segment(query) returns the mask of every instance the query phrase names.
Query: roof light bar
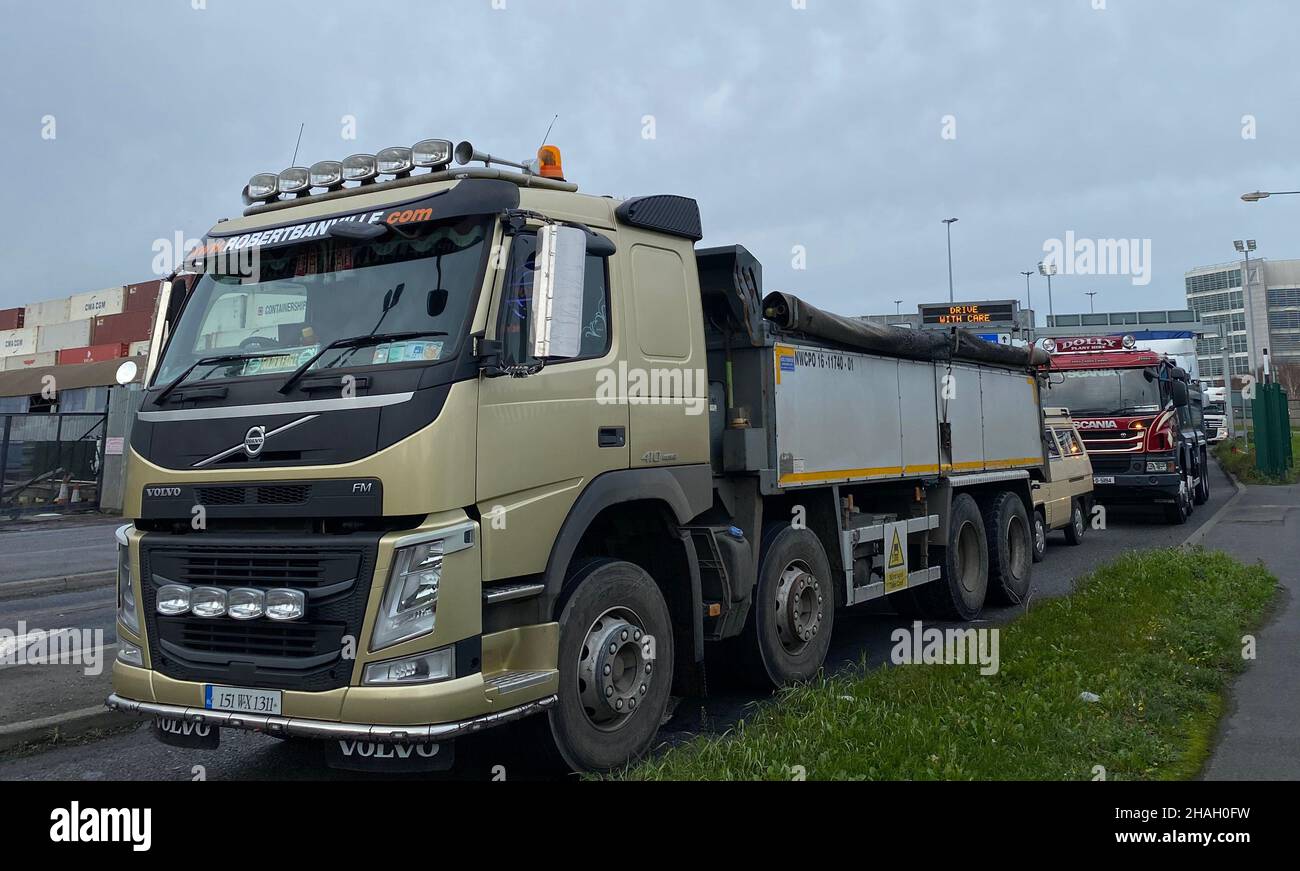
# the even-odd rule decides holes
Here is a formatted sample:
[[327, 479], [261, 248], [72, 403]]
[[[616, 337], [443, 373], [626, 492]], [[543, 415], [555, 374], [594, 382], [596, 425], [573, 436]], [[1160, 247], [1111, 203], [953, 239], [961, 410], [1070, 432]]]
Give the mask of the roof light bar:
[[426, 139], [415, 144], [412, 148], [412, 159], [415, 166], [437, 169], [448, 165], [452, 159], [453, 145], [451, 141], [440, 139]]
[[282, 194], [298, 193], [307, 191], [310, 186], [310, 176], [309, 169], [305, 167], [295, 166], [281, 171], [278, 176], [278, 192]]
[[351, 155], [342, 161], [342, 174], [345, 181], [367, 182], [375, 178], [377, 174], [376, 157], [370, 154], [360, 153]]
[[402, 146], [383, 148], [376, 154], [376, 163], [378, 174], [392, 175], [400, 177], [409, 173], [413, 167], [412, 156], [412, 148]]
[[343, 169], [341, 161], [326, 160], [315, 163], [311, 166], [309, 171], [311, 187], [322, 187], [330, 190], [341, 188], [343, 181]]
[[251, 177], [248, 184], [245, 188], [244, 195], [245, 200], [249, 203], [274, 199], [277, 195], [278, 189], [278, 176], [274, 173], [258, 173]]

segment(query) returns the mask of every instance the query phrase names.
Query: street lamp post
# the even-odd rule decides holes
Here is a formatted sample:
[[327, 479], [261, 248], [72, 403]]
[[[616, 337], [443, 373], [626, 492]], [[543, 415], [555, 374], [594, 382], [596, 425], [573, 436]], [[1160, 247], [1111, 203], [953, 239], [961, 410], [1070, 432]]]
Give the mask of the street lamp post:
[[1091, 291], [1089, 292], [1084, 292], [1089, 296], [1090, 302], [1090, 313], [1095, 313], [1094, 298], [1097, 293], [1096, 291]]
[[896, 307], [896, 317], [900, 316], [900, 308], [902, 300], [898, 299], [899, 300], [894, 300]]
[[1046, 277], [1049, 300], [1049, 326], [1055, 326], [1054, 315], [1054, 308], [1052, 296], [1052, 288], [1051, 277], [1058, 272], [1055, 263], [1049, 263], [1045, 261], [1038, 264], [1038, 270], [1040, 274]]
[[957, 217], [943, 219], [942, 223], [946, 224], [947, 238], [948, 271], [950, 298], [950, 304], [954, 301], [952, 262], [951, 239], [951, 225], [959, 220]]
[[1270, 196], [1289, 195], [1300, 195], [1300, 191], [1274, 191], [1272, 192], [1258, 191], [1242, 194], [1241, 199], [1246, 202], [1257, 202]]
[[1251, 296], [1250, 259], [1250, 252], [1255, 251], [1257, 247], [1256, 240], [1234, 240], [1234, 246], [1237, 251], [1244, 255], [1245, 263], [1242, 282], [1246, 325], [1247, 358], [1250, 375], [1254, 377], [1256, 370], [1256, 354], [1254, 336], [1253, 310]]
[[[1026, 306], [1032, 313], [1032, 305], [1030, 283], [1030, 279], [1033, 273], [1032, 271], [1024, 271], [1020, 273], [1026, 278]], [[1031, 324], [1031, 326], [1036, 326], [1036, 324]]]

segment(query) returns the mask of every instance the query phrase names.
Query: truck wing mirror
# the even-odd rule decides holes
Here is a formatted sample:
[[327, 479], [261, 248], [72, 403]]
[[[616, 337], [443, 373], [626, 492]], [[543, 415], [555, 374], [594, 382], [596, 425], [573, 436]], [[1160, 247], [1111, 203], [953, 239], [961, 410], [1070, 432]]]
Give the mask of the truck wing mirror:
[[1175, 408], [1182, 408], [1189, 405], [1189, 394], [1187, 386], [1185, 382], [1175, 380], [1170, 382], [1171, 386], [1171, 397]]
[[548, 224], [539, 229], [534, 285], [530, 306], [532, 356], [539, 360], [559, 358], [565, 359], [579, 356], [582, 330], [582, 305], [585, 285], [586, 233], [581, 228]]

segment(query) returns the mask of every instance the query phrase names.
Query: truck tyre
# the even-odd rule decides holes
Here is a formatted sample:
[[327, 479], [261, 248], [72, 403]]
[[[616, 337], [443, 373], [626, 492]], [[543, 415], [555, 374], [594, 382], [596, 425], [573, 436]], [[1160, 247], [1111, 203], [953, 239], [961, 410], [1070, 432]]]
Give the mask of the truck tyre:
[[806, 681], [816, 676], [823, 664], [830, 644], [835, 610], [835, 598], [829, 561], [819, 538], [811, 530], [794, 528], [786, 524], [773, 524], [764, 531], [761, 561], [750, 616], [739, 639], [745, 675], [751, 683], [768, 683], [779, 686]]
[[1080, 499], [1073, 499], [1071, 503], [1071, 510], [1070, 521], [1064, 529], [1065, 538], [1067, 543], [1072, 546], [1077, 546], [1083, 543], [1083, 539], [1087, 529], [1087, 521], [1083, 505]]
[[1192, 512], [1192, 498], [1187, 479], [1184, 477], [1180, 482], [1180, 487], [1173, 504], [1164, 506], [1165, 513], [1167, 522], [1173, 525], [1182, 525], [1186, 523]]
[[1032, 570], [1034, 547], [1034, 534], [1023, 502], [1016, 494], [1004, 491], [985, 501], [982, 506], [989, 554], [988, 591], [990, 599], [1005, 604], [1019, 604], [1028, 596], [1032, 581]]
[[1042, 510], [1036, 509], [1033, 515], [1033, 545], [1032, 558], [1035, 563], [1045, 560], [1047, 534], [1048, 530]]
[[947, 545], [941, 555], [942, 576], [909, 592], [914, 602], [930, 618], [972, 620], [980, 614], [987, 594], [989, 575], [989, 554], [983, 519], [975, 501], [969, 494], [961, 493], [953, 497], [949, 520]]
[[637, 759], [649, 749], [667, 708], [673, 675], [674, 643], [669, 610], [660, 589], [644, 570], [630, 562], [603, 559], [585, 563], [571, 581], [572, 589], [560, 616], [558, 701], [548, 714], [552, 740], [563, 761], [575, 771], [606, 771]]
[[1206, 455], [1202, 455], [1199, 471], [1200, 471], [1200, 479], [1195, 489], [1194, 498], [1195, 505], [1204, 505], [1210, 500], [1211, 492], [1211, 487], [1209, 473], [1209, 463]]

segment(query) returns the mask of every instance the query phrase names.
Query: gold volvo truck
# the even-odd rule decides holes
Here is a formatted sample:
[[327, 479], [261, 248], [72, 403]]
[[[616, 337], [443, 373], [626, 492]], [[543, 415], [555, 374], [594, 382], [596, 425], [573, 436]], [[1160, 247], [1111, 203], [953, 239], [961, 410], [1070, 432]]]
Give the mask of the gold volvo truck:
[[457, 736], [527, 718], [573, 769], [605, 770], [648, 750], [673, 695], [701, 693], [706, 661], [780, 685], [814, 677], [826, 656], [837, 610], [889, 595], [903, 612], [972, 620], [988, 598], [1015, 602], [1029, 594], [1032, 562], [1032, 483], [1045, 477], [1035, 350], [990, 345], [966, 333], [892, 329], [829, 314], [788, 293], [763, 294], [761, 264], [741, 245], [704, 249], [697, 203], [675, 194], [618, 199], [581, 194], [564, 176], [558, 149], [545, 145], [529, 164], [508, 164], [460, 142], [432, 141], [252, 177], [243, 215], [217, 223], [161, 292], [143, 403], [130, 436], [125, 514], [132, 522], [119, 531], [119, 640], [109, 706], [153, 718], [161, 741], [214, 748], [226, 728], [323, 741], [336, 765], [449, 766]]

